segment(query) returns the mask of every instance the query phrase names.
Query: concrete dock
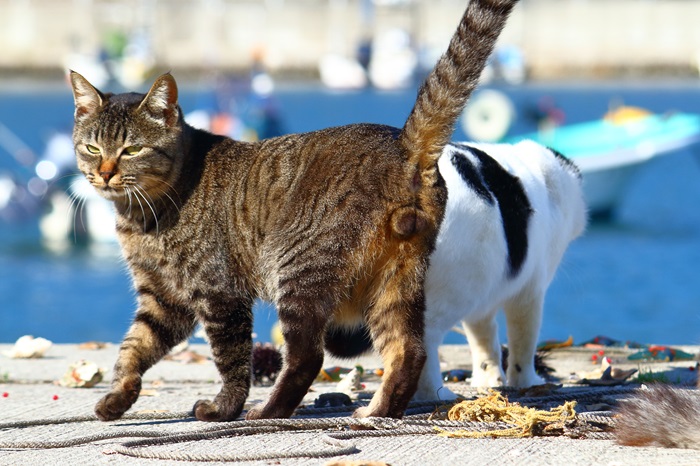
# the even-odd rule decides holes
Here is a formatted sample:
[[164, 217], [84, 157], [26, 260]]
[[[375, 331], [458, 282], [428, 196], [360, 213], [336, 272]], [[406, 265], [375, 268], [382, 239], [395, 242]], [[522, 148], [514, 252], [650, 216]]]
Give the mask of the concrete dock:
[[[456, 465], [699, 465], [700, 451], [649, 447], [626, 447], [618, 445], [604, 428], [615, 423], [610, 414], [619, 401], [641, 387], [637, 382], [614, 387], [572, 384], [571, 374], [581, 375], [595, 370], [602, 350], [616, 369], [637, 368], [641, 373], [674, 383], [693, 384], [696, 376], [695, 361], [661, 362], [639, 362], [626, 359], [635, 350], [615, 349], [566, 348], [553, 350], [546, 360], [563, 386], [543, 393], [507, 391], [510, 400], [529, 406], [544, 407], [561, 404], [565, 400], [578, 400], [579, 426], [550, 435], [525, 438], [449, 438], [437, 435], [436, 425], [450, 431], [449, 422], [428, 420], [426, 415], [438, 405], [415, 405], [402, 422], [374, 421], [361, 430], [348, 429], [352, 409], [367, 402], [366, 397], [378, 386], [379, 377], [368, 377], [353, 407], [316, 409], [313, 404], [320, 394], [337, 391], [335, 382], [316, 382], [292, 421], [201, 423], [188, 414], [197, 399], [214, 397], [220, 388], [219, 376], [211, 359], [200, 363], [162, 360], [145, 375], [142, 395], [123, 420], [105, 423], [95, 420], [92, 407], [106, 393], [118, 346], [112, 343], [99, 350], [80, 349], [77, 345], [54, 345], [42, 359], [12, 359], [4, 355], [13, 345], [5, 344], [0, 347], [0, 465], [77, 465], [208, 464], [235, 461], [247, 465], [326, 465], [331, 464]], [[67, 388], [55, 384], [77, 360], [89, 360], [106, 369], [105, 379], [93, 388]], [[446, 369], [468, 369], [470, 358], [467, 346], [443, 346], [440, 353]], [[372, 355], [351, 361], [327, 360], [324, 367], [361, 365], [367, 369], [382, 367], [379, 359]], [[253, 386], [246, 407], [265, 399], [270, 393], [270, 386]], [[478, 393], [463, 382], [449, 383], [449, 389], [469, 397]], [[206, 345], [191, 345], [190, 350], [207, 357], [210, 353]], [[699, 347], [679, 347], [695, 355]], [[478, 430], [475, 422], [461, 427], [467, 430]]]

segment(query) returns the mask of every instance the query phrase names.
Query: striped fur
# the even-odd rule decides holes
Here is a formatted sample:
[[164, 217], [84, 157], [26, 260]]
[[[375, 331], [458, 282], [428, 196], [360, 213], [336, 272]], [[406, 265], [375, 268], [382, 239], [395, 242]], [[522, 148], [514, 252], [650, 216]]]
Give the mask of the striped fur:
[[[424, 275], [443, 215], [446, 195], [443, 179], [437, 174], [435, 153], [441, 150], [515, 1], [473, 0], [448, 51], [419, 93], [417, 105], [403, 130], [379, 125], [359, 124], [270, 139], [251, 145], [197, 130], [184, 123], [178, 103], [176, 81], [168, 74], [158, 77], [148, 94], [102, 94], [77, 73], [70, 74], [76, 106], [74, 137], [79, 168], [102, 196], [115, 202], [118, 236], [138, 294], [138, 311], [120, 349], [111, 391], [96, 405], [96, 414], [105, 421], [119, 418], [137, 399], [143, 373], [178, 343], [190, 335], [197, 321], [203, 323], [223, 385], [215, 399], [197, 401], [193, 414], [202, 421], [234, 420], [241, 413], [250, 385], [252, 300], [259, 296], [276, 303], [286, 343], [284, 366], [268, 402], [249, 410], [246, 418], [290, 417], [322, 366], [325, 330], [367, 322], [373, 343], [384, 359], [385, 373], [382, 385], [368, 406], [354, 415], [400, 417], [416, 389], [425, 358], [423, 343]], [[465, 47], [475, 50], [474, 55], [462, 53]]]
[[422, 170], [430, 173], [446, 144], [450, 141], [453, 131], [453, 126], [469, 96], [477, 85], [483, 68], [477, 64], [486, 62], [512, 8], [515, 2], [506, 0], [470, 1], [446, 53], [441, 57], [432, 73], [428, 76], [420, 91], [415, 105], [404, 126], [401, 137], [403, 143], [411, 153], [420, 155], [418, 163]]

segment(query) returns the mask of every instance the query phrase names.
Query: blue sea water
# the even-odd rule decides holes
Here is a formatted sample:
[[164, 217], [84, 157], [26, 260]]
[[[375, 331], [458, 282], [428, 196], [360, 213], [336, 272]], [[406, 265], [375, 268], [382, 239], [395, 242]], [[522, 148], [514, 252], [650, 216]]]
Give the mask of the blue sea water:
[[[571, 334], [578, 343], [600, 334], [623, 340], [664, 344], [697, 344], [700, 340], [700, 207], [700, 148], [692, 148], [656, 159], [645, 165], [627, 189], [612, 223], [592, 223], [585, 235], [571, 245], [548, 294], [540, 339], [565, 339]], [[95, 255], [82, 248], [56, 255], [41, 248], [35, 217], [24, 221], [0, 224], [0, 342], [12, 342], [25, 333], [44, 337], [56, 342], [77, 342], [91, 340], [120, 341], [133, 316], [134, 297], [125, 267], [116, 251]], [[509, 133], [517, 134], [533, 130], [536, 122], [530, 117], [544, 97], [552, 100], [570, 123], [599, 118], [613, 101], [644, 107], [656, 112], [675, 111], [700, 113], [700, 83], [593, 83], [537, 84], [503, 88], [518, 109], [518, 118]], [[329, 126], [365, 121], [401, 126], [413, 104], [416, 89], [391, 92], [372, 90], [345, 92], [329, 91], [313, 85], [282, 86], [274, 95], [286, 132], [307, 131]], [[25, 87], [0, 89], [0, 121], [39, 155], [51, 131], [69, 129], [72, 116], [72, 97], [67, 87]], [[265, 306], [257, 307], [255, 330], [260, 340], [267, 340], [274, 311]], [[202, 100], [206, 90], [195, 85], [182, 87], [181, 104], [186, 111], [194, 109]], [[0, 146], [0, 171], [12, 167], [19, 178], [26, 177], [29, 171], [18, 167]], [[448, 342], [463, 342], [461, 335], [449, 335]], [[454, 139], [465, 140], [466, 136], [458, 128]]]

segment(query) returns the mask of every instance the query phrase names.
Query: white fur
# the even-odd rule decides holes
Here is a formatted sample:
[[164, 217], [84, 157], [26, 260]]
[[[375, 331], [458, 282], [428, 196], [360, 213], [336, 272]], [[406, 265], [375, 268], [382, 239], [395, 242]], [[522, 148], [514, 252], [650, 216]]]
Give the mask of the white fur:
[[[541, 321], [545, 292], [569, 243], [583, 232], [586, 222], [586, 210], [579, 179], [572, 168], [566, 166], [548, 149], [532, 141], [524, 141], [515, 145], [503, 144], [468, 144], [485, 152], [509, 172], [520, 179], [533, 211], [528, 226], [528, 245], [526, 258], [519, 272], [511, 278], [508, 272], [508, 252], [498, 204], [489, 204], [465, 183], [451, 162], [452, 155], [456, 150], [478, 165], [478, 160], [468, 151], [452, 145], [446, 147], [439, 162], [439, 169], [446, 182], [448, 197], [446, 211], [426, 278], [425, 338], [427, 360], [415, 399], [450, 399], [456, 396], [443, 386], [437, 350], [446, 333], [461, 319], [473, 357], [472, 386], [502, 386], [527, 387], [544, 382], [534, 371], [534, 357]], [[501, 352], [495, 316], [500, 309], [505, 310], [509, 350], [508, 373], [504, 374], [500, 361]]]

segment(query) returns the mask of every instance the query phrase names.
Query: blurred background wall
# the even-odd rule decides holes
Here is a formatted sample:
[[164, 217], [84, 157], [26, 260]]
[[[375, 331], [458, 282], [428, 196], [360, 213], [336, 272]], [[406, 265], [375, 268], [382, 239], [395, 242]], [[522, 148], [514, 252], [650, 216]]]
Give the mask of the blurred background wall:
[[[258, 64], [275, 73], [314, 75], [322, 58], [328, 55], [354, 57], [363, 40], [379, 37], [390, 30], [404, 30], [428, 68], [446, 45], [466, 5], [466, 0], [114, 0], [0, 0], [0, 72], [42, 73], [63, 69], [81, 59], [129, 53], [155, 68], [200, 71], [209, 69], [242, 70]], [[697, 64], [700, 57], [700, 2], [688, 0], [522, 0], [500, 42], [518, 47], [525, 58], [530, 76], [536, 78], [557, 78], [575, 76], [593, 76], [600, 77], [650, 73], [681, 74], [697, 73]]]

